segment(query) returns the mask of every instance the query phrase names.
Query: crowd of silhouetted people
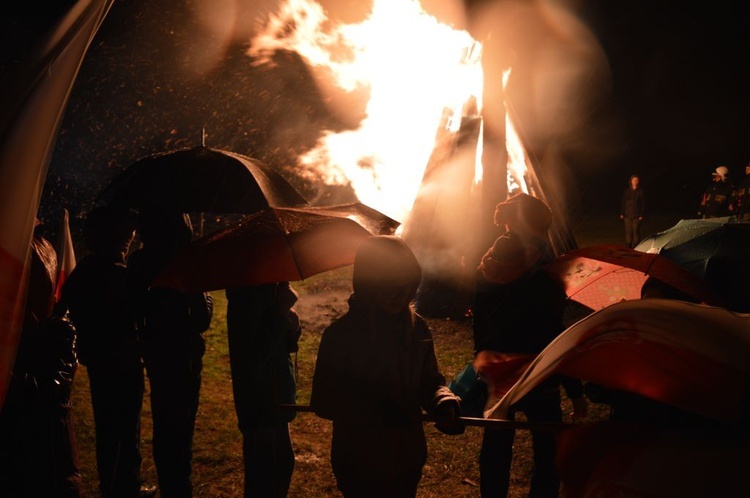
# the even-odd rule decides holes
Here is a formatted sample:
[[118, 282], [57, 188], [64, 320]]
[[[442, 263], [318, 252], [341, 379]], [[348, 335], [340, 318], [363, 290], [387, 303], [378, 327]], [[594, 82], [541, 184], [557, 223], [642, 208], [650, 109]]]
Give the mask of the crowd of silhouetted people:
[[[98, 207], [88, 213], [85, 229], [86, 253], [55, 298], [56, 253], [42, 237], [34, 237], [26, 313], [11, 383], [0, 418], [0, 488], [6, 497], [80, 497], [80, 474], [69, 398], [78, 361], [87, 367], [95, 428], [96, 459], [100, 496], [107, 498], [165, 497], [188, 498], [193, 494], [191, 470], [194, 431], [200, 395], [205, 339], [214, 312], [211, 294], [151, 286], [152, 281], [193, 237], [191, 221], [185, 213]], [[331, 464], [338, 488], [346, 497], [416, 497], [427, 455], [423, 413], [430, 415], [437, 429], [452, 436], [465, 433], [462, 419], [469, 411], [441, 373], [428, 322], [416, 312], [413, 302], [422, 279], [422, 269], [410, 247], [398, 236], [374, 236], [361, 243], [354, 261], [349, 309], [323, 331], [312, 384], [311, 410], [332, 422]], [[228, 347], [235, 407], [242, 440], [245, 497], [287, 497], [296, 464], [289, 424], [297, 414], [283, 407], [296, 402], [296, 373], [292, 357], [302, 331], [294, 306], [299, 296], [287, 281], [226, 289]], [[554, 218], [545, 201], [519, 192], [497, 205], [493, 220], [501, 233], [482, 257], [475, 274], [471, 307], [475, 379], [484, 403], [503, 395], [495, 369], [500, 357], [531, 361], [563, 331], [567, 294], [542, 268], [556, 257], [547, 235]], [[510, 410], [509, 419], [522, 412], [530, 423], [562, 423], [562, 393], [572, 401], [574, 420], [587, 417], [587, 397], [612, 404], [619, 418], [631, 410], [639, 416], [658, 405], [622, 392], [587, 387], [578, 379], [554, 376], [540, 384]], [[515, 431], [486, 427], [478, 457], [481, 496], [508, 496]], [[532, 429], [533, 467], [529, 496], [557, 497], [560, 489], [554, 431]], [[634, 247], [640, 239], [638, 224], [644, 215], [643, 193], [637, 175], [632, 175], [622, 199], [627, 247]], [[149, 382], [153, 432], [153, 454], [158, 483], [145, 483], [142, 477], [141, 420], [146, 378]], [[734, 190], [732, 209], [738, 215], [747, 216], [747, 180]], [[718, 196], [713, 189], [703, 199], [704, 216], [716, 215]], [[644, 288], [644, 298], [657, 292], [681, 300], [652, 280]], [[141, 246], [130, 250], [137, 233]], [[726, 180], [717, 167], [717, 182]]]

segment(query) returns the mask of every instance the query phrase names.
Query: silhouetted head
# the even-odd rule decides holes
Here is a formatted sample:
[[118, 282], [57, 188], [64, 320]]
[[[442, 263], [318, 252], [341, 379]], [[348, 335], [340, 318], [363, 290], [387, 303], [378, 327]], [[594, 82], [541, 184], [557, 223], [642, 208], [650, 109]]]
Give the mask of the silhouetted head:
[[353, 288], [355, 295], [365, 299], [370, 299], [377, 308], [389, 314], [395, 314], [404, 310], [414, 298], [421, 279], [421, 268], [416, 258], [411, 250], [403, 240], [395, 236], [376, 236], [365, 240], [360, 246], [355, 256], [353, 272]]
[[134, 211], [124, 208], [114, 208], [105, 206], [92, 209], [87, 216], [84, 228], [84, 235], [89, 250], [94, 253], [104, 253], [111, 254], [126, 253], [133, 239], [137, 225], [137, 215]]
[[164, 251], [174, 251], [179, 249], [190, 242], [193, 234], [191, 221], [188, 214], [170, 211], [142, 211], [139, 217], [139, 231], [141, 240], [144, 246]]
[[541, 242], [548, 242], [548, 231], [552, 223], [552, 212], [545, 202], [537, 198], [524, 193], [519, 193], [496, 205], [494, 219], [495, 225], [504, 226], [524, 238], [531, 238]]

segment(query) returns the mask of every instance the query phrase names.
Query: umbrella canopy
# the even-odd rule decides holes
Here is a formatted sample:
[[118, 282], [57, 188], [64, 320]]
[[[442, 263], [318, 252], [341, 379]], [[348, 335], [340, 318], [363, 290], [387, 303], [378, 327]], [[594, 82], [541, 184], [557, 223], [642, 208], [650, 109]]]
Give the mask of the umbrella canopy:
[[303, 206], [309, 204], [302, 195], [280, 174], [260, 161], [237, 153], [200, 146], [195, 148], [171, 151], [143, 157], [124, 170], [100, 194], [96, 202], [101, 204], [123, 206], [139, 209], [148, 208], [167, 208], [181, 212], [252, 213], [268, 207]]
[[648, 278], [652, 277], [700, 302], [713, 305], [722, 305], [722, 300], [696, 276], [672, 261], [659, 255], [646, 253], [616, 245], [598, 245], [570, 251], [547, 264], [544, 269], [558, 281], [570, 298], [594, 310], [598, 310], [615, 303], [625, 300], [641, 299], [641, 288]]
[[647, 237], [637, 246], [636, 250], [661, 255], [682, 266], [701, 278], [726, 302], [727, 307], [736, 311], [750, 312], [750, 286], [746, 284], [750, 279], [750, 259], [747, 252], [750, 247], [750, 223], [739, 222], [732, 218], [719, 218], [682, 220], [668, 230]]
[[334, 206], [295, 208], [268, 208], [246, 217], [239, 222], [194, 242], [181, 251], [153, 284], [189, 292], [206, 291], [275, 282], [300, 280], [322, 272], [352, 264], [356, 250], [363, 240], [373, 235], [392, 235], [398, 226], [398, 222], [361, 203], [350, 203]]
[[618, 303], [597, 312], [569, 327], [538, 355], [518, 381], [497, 404], [485, 413], [490, 418], [505, 418], [509, 407], [518, 401], [543, 380], [554, 374], [561, 374], [597, 384], [607, 388], [636, 394], [695, 414], [722, 422], [737, 423], [747, 406], [748, 387], [750, 383], [750, 314], [738, 314], [725, 309], [665, 299], [645, 299]]

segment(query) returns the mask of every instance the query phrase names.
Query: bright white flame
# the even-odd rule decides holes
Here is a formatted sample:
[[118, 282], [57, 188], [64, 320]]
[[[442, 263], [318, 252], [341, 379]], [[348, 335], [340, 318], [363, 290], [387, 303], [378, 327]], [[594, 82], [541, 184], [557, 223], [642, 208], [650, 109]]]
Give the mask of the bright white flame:
[[[507, 167], [507, 185], [509, 193], [518, 190], [529, 194], [529, 188], [526, 182], [525, 176], [528, 170], [528, 166], [529, 159], [525, 149], [514, 124], [512, 117], [512, 113], [507, 101], [504, 102], [506, 110], [505, 116], [506, 132], [506, 148], [508, 156]], [[510, 68], [503, 72], [503, 87], [507, 87], [507, 83], [511, 73]]]
[[341, 24], [328, 19], [321, 6], [311, 0], [287, 0], [276, 15], [271, 16], [264, 31], [253, 40], [249, 54], [261, 63], [276, 50], [296, 51], [314, 68], [321, 70], [346, 92], [366, 88], [370, 91], [365, 116], [357, 129], [338, 133], [326, 132], [316, 147], [299, 160], [308, 172], [330, 183], [351, 183], [360, 201], [400, 221], [406, 218], [412, 207], [435, 142], [436, 132], [447, 109], [448, 119], [444, 126], [450, 131], [457, 131], [465, 103], [473, 97], [481, 110], [482, 85], [481, 46], [469, 34], [441, 23], [423, 11], [419, 2], [414, 0], [376, 0], [368, 18], [357, 24]]

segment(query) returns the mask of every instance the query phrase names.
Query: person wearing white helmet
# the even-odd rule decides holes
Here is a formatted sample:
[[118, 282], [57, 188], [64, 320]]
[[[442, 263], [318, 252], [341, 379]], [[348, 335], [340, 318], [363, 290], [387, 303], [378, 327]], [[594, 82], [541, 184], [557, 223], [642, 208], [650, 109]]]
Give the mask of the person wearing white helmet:
[[735, 193], [736, 205], [736, 214], [739, 219], [745, 222], [750, 222], [750, 161], [745, 167], [745, 174], [736, 187]]
[[712, 184], [707, 188], [702, 197], [698, 212], [698, 216], [705, 219], [708, 218], [725, 217], [734, 214], [734, 188], [729, 178], [729, 169], [725, 166], [718, 166], [712, 174], [713, 180]]

